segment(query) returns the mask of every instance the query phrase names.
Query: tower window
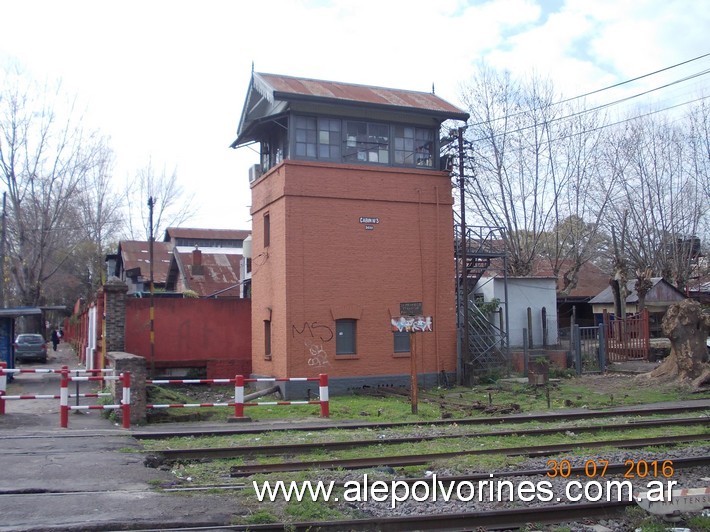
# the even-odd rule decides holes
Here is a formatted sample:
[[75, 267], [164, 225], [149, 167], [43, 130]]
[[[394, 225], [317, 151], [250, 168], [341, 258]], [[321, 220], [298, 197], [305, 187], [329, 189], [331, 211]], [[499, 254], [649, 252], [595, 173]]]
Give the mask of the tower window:
[[263, 219], [263, 237], [264, 247], [268, 247], [270, 244], [270, 213], [265, 213]]
[[345, 161], [350, 162], [389, 163], [389, 125], [383, 124], [355, 121], [348, 121], [346, 131]]
[[336, 321], [336, 355], [356, 354], [356, 320], [352, 319], [340, 319]]
[[272, 356], [272, 350], [271, 346], [272, 342], [271, 335], [271, 320], [264, 320], [264, 358], [267, 360], [271, 360]]
[[421, 166], [431, 167], [433, 163], [433, 131], [430, 129], [407, 126], [395, 126], [394, 147], [394, 158], [395, 164]]
[[394, 353], [410, 353], [410, 333], [405, 331], [396, 331], [393, 333], [394, 339]]
[[311, 159], [360, 164], [381, 164], [401, 166], [433, 167], [436, 148], [435, 139], [436, 128], [417, 127], [413, 125], [408, 125], [351, 120], [342, 120], [337, 118], [296, 115], [293, 120], [293, 152], [296, 159]]

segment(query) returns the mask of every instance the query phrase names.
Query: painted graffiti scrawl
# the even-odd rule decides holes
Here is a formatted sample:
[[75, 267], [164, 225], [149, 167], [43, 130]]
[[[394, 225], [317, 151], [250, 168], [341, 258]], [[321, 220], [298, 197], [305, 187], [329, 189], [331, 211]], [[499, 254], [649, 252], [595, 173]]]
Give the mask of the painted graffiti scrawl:
[[400, 316], [391, 318], [392, 330], [400, 332], [429, 332], [433, 331], [433, 318], [430, 316]]

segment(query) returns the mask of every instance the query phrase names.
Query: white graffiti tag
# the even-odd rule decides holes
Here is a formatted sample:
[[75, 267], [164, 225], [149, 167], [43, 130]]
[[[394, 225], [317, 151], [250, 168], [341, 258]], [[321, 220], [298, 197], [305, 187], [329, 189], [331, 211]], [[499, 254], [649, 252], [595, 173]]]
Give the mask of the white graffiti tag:
[[305, 340], [305, 345], [308, 350], [310, 355], [307, 362], [309, 366], [320, 367], [329, 365], [327, 352], [325, 350], [322, 343], [315, 343], [309, 340]]

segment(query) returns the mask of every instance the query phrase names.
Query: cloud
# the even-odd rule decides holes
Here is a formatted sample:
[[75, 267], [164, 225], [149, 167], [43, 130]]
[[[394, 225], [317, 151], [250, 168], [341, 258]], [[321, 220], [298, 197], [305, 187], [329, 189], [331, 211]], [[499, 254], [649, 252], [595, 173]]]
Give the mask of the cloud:
[[243, 228], [249, 216], [244, 206], [251, 202], [246, 172], [257, 156], [246, 148], [235, 151], [226, 148], [234, 138], [249, 79], [252, 60], [258, 71], [427, 91], [435, 84], [437, 95], [458, 104], [458, 85], [472, 78], [480, 60], [522, 76], [534, 71], [553, 80], [556, 89], [573, 96], [708, 52], [705, 31], [710, 25], [710, 14], [703, 2], [647, 0], [503, 0], [481, 1], [449, 0], [274, 0], [258, 2], [215, 0], [200, 3], [183, 0], [126, 0], [122, 2], [27, 0], [3, 4], [4, 19], [13, 21], [0, 32], [0, 55], [16, 57], [39, 76], [58, 76], [91, 107], [90, 119], [114, 140], [120, 179], [144, 165], [150, 156], [158, 166], [177, 167], [179, 179], [186, 189], [195, 191], [201, 208], [200, 224]]

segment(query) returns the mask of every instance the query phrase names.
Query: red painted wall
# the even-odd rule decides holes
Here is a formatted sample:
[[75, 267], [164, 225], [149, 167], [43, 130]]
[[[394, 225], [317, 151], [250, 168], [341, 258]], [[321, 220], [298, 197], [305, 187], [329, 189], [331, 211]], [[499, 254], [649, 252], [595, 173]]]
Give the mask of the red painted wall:
[[[155, 337], [154, 348], [156, 368], [207, 367], [207, 378], [232, 378], [237, 374], [248, 376], [251, 372], [251, 301], [247, 299], [223, 300], [154, 298], [154, 323]], [[125, 350], [130, 353], [140, 355], [150, 361], [150, 299], [128, 298], [126, 302], [126, 315]]]

